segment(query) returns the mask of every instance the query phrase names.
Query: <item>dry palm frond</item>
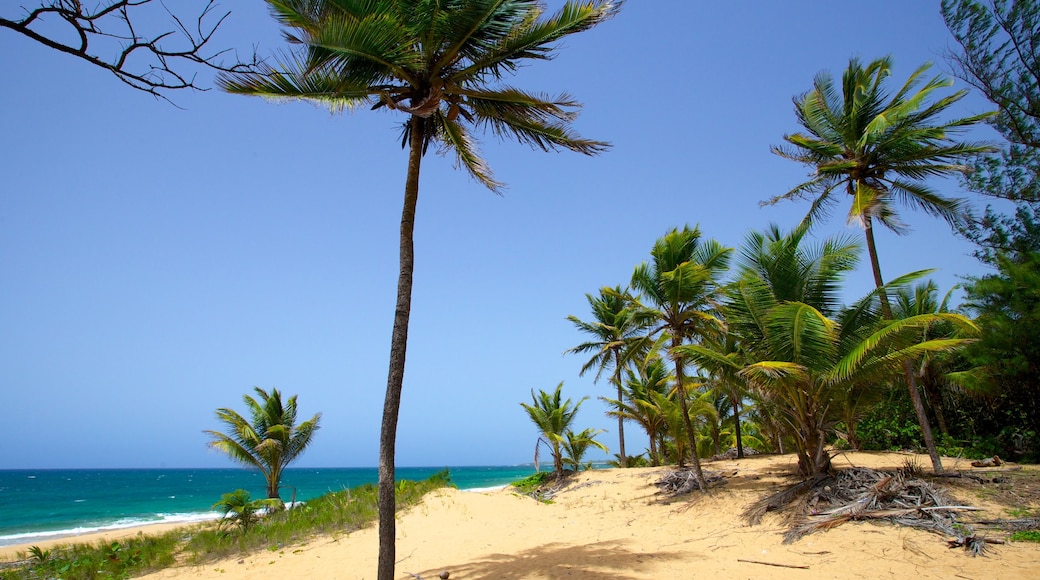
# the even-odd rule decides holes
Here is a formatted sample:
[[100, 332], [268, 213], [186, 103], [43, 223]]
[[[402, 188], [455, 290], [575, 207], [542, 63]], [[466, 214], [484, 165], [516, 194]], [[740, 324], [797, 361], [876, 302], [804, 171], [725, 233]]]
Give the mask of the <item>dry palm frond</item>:
[[[676, 495], [680, 495], [689, 493], [700, 488], [694, 470], [677, 470], [668, 473], [654, 484], [664, 491]], [[726, 479], [719, 473], [706, 470], [702, 472], [705, 480], [709, 487], [712, 486], [722, 485], [726, 483]]]
[[743, 516], [750, 525], [758, 524], [765, 513], [793, 507], [790, 526], [784, 536], [784, 543], [790, 543], [814, 532], [830, 529], [848, 521], [880, 520], [954, 537], [950, 544], [965, 548], [972, 555], [985, 554], [987, 542], [995, 542], [975, 535], [971, 528], [957, 522], [955, 512], [978, 509], [974, 507], [954, 504], [942, 490], [915, 476], [913, 467], [908, 465], [902, 469], [892, 472], [861, 468], [851, 468], [840, 471], [833, 476], [821, 475], [794, 485], [754, 503], [746, 509]]

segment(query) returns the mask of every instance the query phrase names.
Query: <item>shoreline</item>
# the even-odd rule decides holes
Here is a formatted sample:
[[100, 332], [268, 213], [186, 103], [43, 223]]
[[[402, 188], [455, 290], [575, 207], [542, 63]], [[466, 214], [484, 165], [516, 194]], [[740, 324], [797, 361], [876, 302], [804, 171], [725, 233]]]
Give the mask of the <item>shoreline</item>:
[[106, 543], [140, 535], [160, 535], [171, 530], [193, 527], [203, 525], [212, 520], [202, 520], [194, 522], [176, 522], [144, 524], [89, 532], [64, 534], [44, 539], [15, 544], [0, 546], [0, 562], [15, 560], [19, 552], [25, 553], [34, 545], [46, 550], [57, 546], [73, 544], [94, 544], [100, 542]]
[[[748, 526], [739, 515], [747, 505], [795, 481], [795, 457], [769, 455], [705, 462], [704, 469], [723, 474], [728, 481], [705, 494], [663, 495], [656, 484], [672, 467], [595, 470], [578, 474], [547, 504], [509, 491], [464, 492], [448, 488], [429, 493], [420, 504], [397, 514], [397, 579], [413, 574], [429, 579], [449, 570], [452, 579], [528, 578], [545, 580], [562, 577], [640, 580], [677, 577], [769, 577], [774, 580], [813, 577], [857, 578], [912, 577], [919, 579], [1040, 577], [1040, 544], [1017, 542], [995, 546], [989, 556], [973, 558], [961, 550], [949, 550], [944, 536], [917, 529], [866, 522], [849, 522], [787, 544], [783, 543], [784, 518], [770, 514], [757, 526]], [[196, 566], [166, 568], [141, 577], [152, 580], [245, 580], [259, 577], [372, 578], [376, 570], [378, 531], [374, 525], [347, 534], [317, 537], [277, 550], [265, 550]], [[836, 469], [851, 466], [898, 470], [908, 459], [927, 466], [928, 456], [891, 453], [840, 453], [833, 459]], [[952, 487], [960, 501], [980, 507], [978, 519], [1005, 517], [1008, 506], [987, 500], [997, 484], [980, 487]], [[179, 527], [175, 525], [118, 530], [117, 534], [90, 534], [71, 538], [75, 544]], [[947, 470], [971, 470], [969, 460], [944, 458]], [[995, 471], [1025, 471], [1040, 482], [1040, 466], [1012, 466]], [[1031, 495], [1022, 509], [1040, 510], [1040, 499]], [[16, 548], [0, 548], [0, 558]], [[71, 543], [69, 537], [54, 543]]]

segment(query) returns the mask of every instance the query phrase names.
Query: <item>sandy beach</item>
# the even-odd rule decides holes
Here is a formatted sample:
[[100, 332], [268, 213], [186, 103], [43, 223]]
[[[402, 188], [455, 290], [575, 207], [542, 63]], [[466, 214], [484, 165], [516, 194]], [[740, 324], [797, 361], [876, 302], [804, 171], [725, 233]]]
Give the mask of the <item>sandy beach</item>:
[[[548, 504], [504, 490], [490, 492], [436, 491], [398, 517], [397, 578], [434, 580], [444, 570], [454, 579], [638, 579], [708, 577], [743, 578], [884, 578], [913, 576], [917, 578], [1040, 578], [1040, 545], [1022, 542], [994, 546], [989, 556], [973, 558], [960, 549], [948, 549], [944, 536], [888, 524], [848, 523], [786, 545], [782, 543], [783, 520], [770, 513], [759, 526], [748, 527], [739, 516], [746, 505], [794, 480], [794, 456], [758, 456], [753, 458], [707, 462], [704, 468], [724, 475], [729, 482], [709, 493], [670, 497], [653, 485], [672, 468], [594, 470], [580, 474]], [[172, 568], [143, 577], [151, 579], [237, 579], [272, 578], [370, 579], [376, 576], [377, 534], [373, 527], [342, 536], [317, 538], [306, 543], [199, 566]], [[1007, 502], [998, 501], [985, 488], [949, 487], [959, 501], [987, 510], [973, 513], [973, 519], [1008, 517]], [[909, 456], [898, 454], [838, 454], [834, 464], [898, 469]], [[946, 459], [946, 469], [972, 469], [966, 460]], [[10, 559], [25, 546], [0, 549], [0, 558]], [[103, 535], [108, 539], [149, 530], [133, 529]], [[1016, 507], [1038, 510], [1035, 497]], [[95, 536], [80, 536], [72, 541], [95, 541]], [[1038, 466], [1010, 467], [1004, 469], [1038, 470]], [[915, 456], [920, 465], [928, 465], [927, 457]]]

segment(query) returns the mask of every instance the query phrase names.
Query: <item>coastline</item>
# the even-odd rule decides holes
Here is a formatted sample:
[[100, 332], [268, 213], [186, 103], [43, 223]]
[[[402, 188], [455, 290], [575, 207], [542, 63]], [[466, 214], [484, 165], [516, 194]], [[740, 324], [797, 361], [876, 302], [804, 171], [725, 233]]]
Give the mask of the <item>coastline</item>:
[[[445, 489], [433, 492], [418, 505], [398, 515], [397, 578], [416, 574], [428, 580], [446, 569], [453, 579], [530, 578], [646, 579], [689, 576], [799, 578], [813, 577], [868, 578], [910, 576], [921, 578], [1035, 578], [1040, 576], [1040, 545], [1022, 542], [995, 546], [988, 557], [972, 558], [961, 550], [949, 550], [943, 536], [912, 528], [854, 521], [788, 544], [783, 543], [784, 520], [771, 514], [755, 527], [742, 522], [739, 514], [748, 504], [796, 480], [793, 455], [704, 462], [705, 469], [723, 474], [729, 482], [706, 493], [672, 497], [661, 493], [655, 483], [672, 468], [606, 469], [580, 473], [548, 504], [504, 490], [473, 492]], [[265, 577], [305, 577], [370, 578], [375, 574], [378, 540], [375, 525], [349, 534], [319, 537], [276, 551], [264, 551], [198, 566], [168, 568], [142, 577], [153, 580], [213, 578], [232, 580]], [[927, 456], [887, 453], [848, 453], [836, 455], [834, 465], [897, 469], [910, 459], [927, 466]], [[951, 488], [960, 501], [985, 509], [979, 517], [1006, 517], [1006, 506], [987, 500], [989, 488]], [[971, 470], [968, 460], [944, 459], [948, 470]], [[73, 542], [117, 539], [113, 534], [77, 536]], [[1012, 466], [1008, 469], [1040, 474], [1039, 466]], [[146, 528], [119, 531], [126, 536], [146, 532]], [[1023, 508], [1040, 509], [1035, 498]]]
[[100, 542], [110, 542], [140, 535], [158, 535], [174, 529], [186, 529], [206, 524], [201, 521], [192, 523], [179, 522], [175, 523], [165, 523], [145, 524], [112, 529], [88, 532], [78, 534], [72, 533], [55, 536], [51, 538], [30, 541], [23, 543], [0, 546], [0, 561], [8, 561], [17, 559], [18, 553], [26, 553], [33, 545], [48, 550], [57, 546], [72, 544], [94, 544]]

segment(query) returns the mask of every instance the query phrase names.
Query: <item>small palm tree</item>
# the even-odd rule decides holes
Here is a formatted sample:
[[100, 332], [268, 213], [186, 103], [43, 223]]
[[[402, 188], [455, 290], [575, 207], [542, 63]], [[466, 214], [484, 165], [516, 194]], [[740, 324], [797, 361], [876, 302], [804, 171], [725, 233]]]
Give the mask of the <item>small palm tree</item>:
[[248, 531], [253, 525], [259, 521], [260, 517], [266, 510], [281, 509], [284, 505], [279, 498], [271, 498], [252, 500], [249, 492], [243, 489], [238, 489], [232, 492], [224, 494], [217, 503], [213, 504], [212, 508], [220, 511], [222, 515], [220, 526], [224, 527], [237, 526], [243, 533]]
[[591, 464], [583, 463], [583, 459], [591, 447], [597, 448], [608, 454], [610, 450], [603, 444], [594, 438], [605, 431], [597, 429], [587, 428], [578, 433], [571, 430], [567, 430], [562, 445], [565, 455], [564, 460], [564, 464], [570, 467], [576, 472], [582, 469], [588, 469]]
[[[983, 114], [942, 122], [937, 118], [968, 93], [963, 89], [929, 103], [935, 92], [953, 83], [940, 75], [920, 84], [931, 64], [921, 65], [891, 97], [883, 85], [891, 73], [891, 60], [887, 57], [873, 61], [864, 68], [854, 57], [843, 74], [840, 94], [829, 74], [823, 72], [815, 78], [814, 89], [795, 99], [795, 111], [798, 121], [807, 132], [783, 136], [790, 145], [772, 147], [777, 155], [811, 166], [813, 178], [765, 203], [814, 196], [805, 222], [814, 223], [839, 201], [836, 196], [845, 193], [850, 203], [847, 219], [863, 227], [870, 262], [884, 318], [893, 318], [880, 268], [873, 227], [876, 221], [899, 235], [908, 232], [897, 212], [897, 204], [919, 209], [959, 227], [968, 216], [964, 201], [945, 197], [926, 186], [925, 178], [968, 172], [967, 161], [977, 154], [995, 150], [989, 145], [958, 141], [953, 136], [993, 115]], [[942, 467], [912, 371], [908, 365], [903, 370], [935, 472], [942, 473]]]
[[544, 441], [549, 447], [552, 455], [554, 467], [554, 473], [558, 476], [562, 474], [564, 469], [563, 443], [581, 405], [588, 397], [583, 398], [574, 405], [570, 399], [563, 400], [562, 395], [563, 382], [561, 382], [552, 394], [539, 390], [537, 396], [532, 389], [532, 404], [520, 403], [539, 431], [541, 436], [536, 444], [536, 459], [538, 446]]
[[234, 410], [223, 408], [217, 409], [217, 418], [227, 426], [227, 433], [211, 430], [204, 431], [214, 438], [208, 445], [225, 453], [234, 461], [256, 468], [264, 475], [267, 483], [267, 498], [278, 498], [280, 482], [284, 468], [297, 459], [312, 442], [314, 434], [319, 428], [321, 413], [317, 413], [310, 419], [297, 425], [297, 396], [293, 395], [283, 404], [281, 392], [273, 388], [270, 393], [256, 386], [258, 400], [246, 394], [243, 399], [250, 415], [249, 421]]

